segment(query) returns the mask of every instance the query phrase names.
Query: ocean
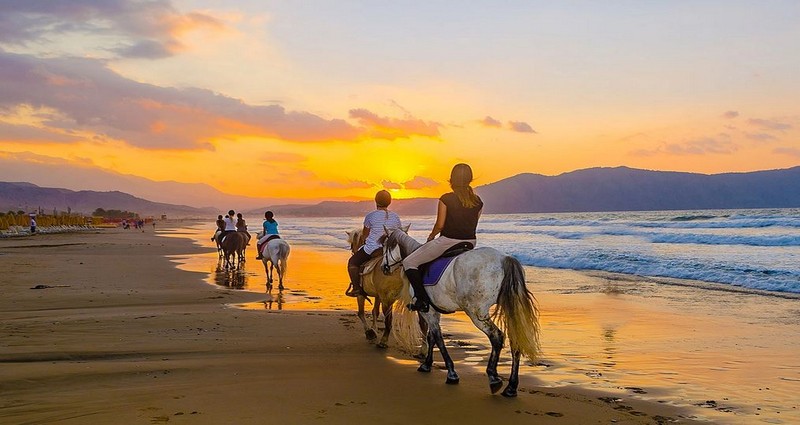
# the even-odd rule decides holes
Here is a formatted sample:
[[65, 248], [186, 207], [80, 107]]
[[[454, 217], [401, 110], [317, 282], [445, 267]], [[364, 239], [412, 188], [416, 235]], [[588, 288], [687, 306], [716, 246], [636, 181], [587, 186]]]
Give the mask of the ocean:
[[[630, 397], [690, 407], [692, 418], [735, 424], [761, 423], [784, 424], [800, 423], [797, 395], [800, 388], [800, 209], [766, 209], [758, 210], [730, 210], [484, 215], [479, 223], [478, 246], [490, 246], [518, 258], [525, 266], [527, 285], [540, 303], [543, 357], [536, 363], [526, 363], [521, 372], [523, 393], [527, 382], [542, 387], [578, 386], [610, 393], [623, 400]], [[265, 301], [242, 306], [249, 309], [330, 310], [355, 311], [355, 300], [342, 295], [347, 286], [346, 262], [350, 254], [345, 231], [362, 227], [362, 217], [309, 218], [277, 217], [282, 235], [292, 247], [285, 291], [265, 294]], [[264, 271], [251, 246], [245, 266], [236, 272], [224, 272], [215, 252], [174, 258], [182, 269], [207, 273], [207, 282], [221, 287], [265, 292]], [[461, 312], [442, 318], [449, 345], [463, 351], [465, 357], [457, 366], [483, 371], [489, 350], [486, 338]], [[211, 249], [212, 221], [163, 232], [164, 236], [187, 237]], [[401, 217], [413, 238], [424, 241], [433, 224], [434, 216]], [[248, 217], [252, 234], [260, 225], [259, 219]], [[501, 358], [501, 374], [509, 364], [507, 349]]]
[[[618, 273], [641, 277], [676, 279], [726, 285], [736, 288], [800, 294], [800, 209], [760, 210], [724, 210], [490, 215], [481, 217], [478, 233], [478, 245], [490, 246], [515, 257], [527, 266]], [[282, 232], [290, 239], [299, 243], [337, 247], [347, 246], [345, 231], [361, 227], [361, 219], [355, 218], [280, 219]], [[411, 225], [410, 235], [423, 242], [432, 226], [434, 217], [403, 217], [403, 223]]]

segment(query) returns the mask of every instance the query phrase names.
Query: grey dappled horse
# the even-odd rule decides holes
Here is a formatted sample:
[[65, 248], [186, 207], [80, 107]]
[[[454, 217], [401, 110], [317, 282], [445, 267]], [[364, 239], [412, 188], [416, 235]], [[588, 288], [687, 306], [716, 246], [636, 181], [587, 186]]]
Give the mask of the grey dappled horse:
[[[535, 362], [539, 352], [539, 333], [538, 310], [535, 299], [526, 287], [524, 271], [519, 261], [492, 248], [481, 247], [459, 255], [447, 266], [437, 285], [426, 287], [432, 305], [428, 312], [420, 313], [430, 327], [427, 333], [428, 351], [425, 360], [417, 370], [421, 372], [430, 372], [433, 360], [433, 344], [438, 347], [447, 368], [447, 383], [454, 384], [459, 381], [453, 362], [446, 349], [440, 326], [441, 312], [450, 313], [463, 310], [474, 324], [487, 335], [491, 343], [491, 352], [486, 370], [492, 394], [502, 388], [502, 379], [498, 376], [497, 366], [506, 335], [509, 340], [512, 357], [512, 368], [507, 386], [501, 394], [507, 397], [516, 397], [519, 379], [518, 375], [521, 354]], [[402, 259], [422, 245], [399, 229], [389, 233], [385, 241], [382, 268], [390, 272], [402, 268]], [[398, 321], [411, 321], [410, 312], [404, 307], [412, 300], [407, 284], [401, 294], [402, 301], [396, 311]], [[397, 332], [408, 332], [412, 327], [397, 325]], [[411, 341], [412, 336], [398, 336], [398, 340]], [[490, 308], [497, 303], [496, 311], [490, 315]], [[505, 333], [498, 326], [492, 319], [498, 320]]]

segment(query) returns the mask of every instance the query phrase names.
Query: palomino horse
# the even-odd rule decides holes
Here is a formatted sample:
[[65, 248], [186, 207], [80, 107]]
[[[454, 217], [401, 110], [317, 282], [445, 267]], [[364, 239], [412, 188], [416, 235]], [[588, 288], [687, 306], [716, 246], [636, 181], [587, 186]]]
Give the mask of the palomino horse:
[[[388, 275], [381, 272], [380, 267], [381, 258], [377, 257], [370, 260], [362, 266], [365, 273], [361, 274], [362, 288], [367, 295], [375, 297], [375, 301], [372, 311], [372, 327], [368, 325], [365, 315], [365, 297], [360, 295], [357, 299], [358, 309], [358, 317], [362, 322], [367, 339], [374, 340], [377, 336], [375, 329], [377, 318], [382, 307], [384, 314], [384, 332], [377, 346], [381, 348], [386, 348], [388, 339], [392, 328], [392, 307], [398, 298], [403, 287], [407, 285], [401, 270], [396, 270]], [[351, 252], [355, 253], [360, 247], [358, 244], [362, 230], [346, 231], [351, 247]], [[407, 231], [408, 225], [404, 229]]]
[[223, 237], [221, 235], [217, 237], [222, 237], [222, 241], [218, 241], [219, 246], [221, 247], [225, 264], [225, 268], [234, 268], [234, 260], [237, 255], [239, 260], [235, 262], [237, 267], [245, 260], [244, 254], [244, 250], [246, 246], [246, 237], [243, 233], [234, 231], [229, 233]]
[[[262, 261], [264, 265], [267, 276], [267, 291], [271, 291], [273, 286], [273, 268], [277, 269], [279, 283], [278, 290], [284, 290], [283, 281], [286, 274], [288, 265], [287, 261], [290, 251], [290, 246], [284, 239], [276, 238], [269, 241], [266, 245], [262, 247]], [[261, 238], [264, 233], [260, 232], [256, 235], [257, 240]]]
[[[497, 367], [505, 336], [492, 319], [498, 319], [509, 339], [512, 356], [512, 368], [508, 384], [502, 394], [507, 397], [516, 397], [519, 379], [518, 375], [521, 353], [535, 362], [539, 352], [539, 333], [538, 310], [535, 299], [526, 287], [524, 271], [519, 261], [492, 248], [482, 247], [458, 255], [446, 268], [437, 285], [428, 287], [427, 291], [432, 303], [430, 311], [420, 314], [430, 326], [427, 335], [428, 348], [427, 357], [417, 370], [421, 372], [430, 372], [433, 360], [433, 344], [438, 347], [447, 368], [447, 384], [457, 384], [459, 379], [455, 371], [453, 362], [446, 349], [440, 325], [440, 314], [464, 311], [476, 326], [487, 335], [491, 343], [491, 351], [486, 371], [489, 378], [490, 390], [495, 394], [502, 386], [502, 379], [498, 376]], [[401, 268], [403, 258], [422, 245], [402, 231], [395, 230], [389, 233], [384, 244], [382, 270], [392, 273]], [[398, 312], [409, 313], [403, 307], [412, 300], [407, 285], [401, 295], [403, 299]], [[411, 320], [406, 314], [398, 314], [398, 321]], [[490, 315], [490, 306], [497, 304], [495, 312]], [[398, 330], [411, 328], [398, 325]]]

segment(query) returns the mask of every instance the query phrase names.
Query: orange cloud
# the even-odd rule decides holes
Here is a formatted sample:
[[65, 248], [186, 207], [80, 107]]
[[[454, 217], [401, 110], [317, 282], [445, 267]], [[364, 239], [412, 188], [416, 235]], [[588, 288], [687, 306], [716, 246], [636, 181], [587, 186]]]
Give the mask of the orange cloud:
[[407, 138], [415, 135], [419, 136], [435, 138], [440, 136], [439, 128], [442, 127], [440, 123], [432, 122], [428, 122], [411, 117], [404, 119], [381, 117], [374, 113], [365, 109], [353, 109], [349, 111], [350, 118], [356, 119], [362, 126], [368, 129], [369, 135], [373, 137], [392, 140], [400, 138]]

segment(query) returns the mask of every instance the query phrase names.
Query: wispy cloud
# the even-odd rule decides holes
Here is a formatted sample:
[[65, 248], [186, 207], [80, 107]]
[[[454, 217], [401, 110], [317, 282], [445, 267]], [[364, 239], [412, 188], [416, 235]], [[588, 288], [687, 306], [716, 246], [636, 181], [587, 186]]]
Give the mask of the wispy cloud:
[[748, 124], [755, 127], [766, 130], [779, 131], [783, 131], [791, 129], [792, 125], [790, 124], [772, 120], [754, 118], [748, 120]]
[[509, 128], [513, 131], [523, 133], [529, 133], [538, 134], [532, 127], [532, 126], [525, 122], [519, 121], [509, 121]]
[[790, 147], [780, 147], [773, 149], [773, 153], [791, 156], [793, 157], [800, 158], [800, 148]]
[[410, 189], [414, 190], [419, 189], [423, 189], [435, 186], [439, 184], [434, 180], [426, 177], [420, 176], [415, 176], [414, 178], [402, 184], [405, 189]]
[[770, 134], [766, 133], [753, 133], [745, 132], [745, 137], [751, 140], [753, 140], [761, 142], [768, 142], [778, 140], [778, 138]]
[[479, 121], [483, 126], [488, 127], [498, 128], [502, 127], [502, 122], [490, 116], [486, 116], [485, 118]]
[[732, 119], [736, 118], [740, 115], [738, 111], [729, 110], [731, 111], [727, 111], [721, 115], [723, 116], [721, 117], [728, 119]]
[[646, 157], [666, 154], [682, 156], [689, 155], [722, 154], [731, 154], [738, 150], [738, 145], [733, 142], [728, 134], [722, 133], [714, 137], [705, 137], [697, 138], [676, 143], [665, 143], [660, 146], [653, 149], [639, 149], [631, 151], [630, 154], [634, 156], [641, 156]]
[[364, 181], [351, 180], [346, 182], [332, 181], [324, 181], [319, 184], [323, 187], [335, 189], [365, 189], [373, 187], [375, 185]]
[[734, 152], [738, 149], [737, 145], [731, 141], [728, 137], [723, 136], [718, 138], [706, 137], [689, 140], [685, 142], [668, 144], [664, 148], [666, 152], [678, 155], [691, 155], [714, 154], [730, 154]]
[[142, 1], [114, 0], [26, 1], [0, 1], [0, 45], [28, 47], [38, 43], [53, 45], [66, 38], [82, 40], [81, 45], [95, 53], [103, 51], [110, 52], [119, 57], [158, 58], [172, 56], [183, 48], [180, 38], [186, 32], [197, 29], [220, 31], [226, 28], [223, 22], [209, 14], [197, 12], [181, 13], [167, 0], [146, 0]]
[[398, 183], [386, 180], [383, 180], [381, 183], [384, 189], [402, 189], [402, 185]]
[[74, 58], [39, 58], [0, 51], [0, 116], [14, 113], [15, 109], [23, 106], [41, 109], [43, 124], [94, 132], [103, 137], [118, 139], [139, 147], [165, 149], [210, 148], [209, 140], [241, 135], [280, 139], [297, 142], [340, 140], [355, 140], [370, 129], [356, 128], [342, 119], [326, 119], [307, 112], [286, 110], [279, 105], [255, 106], [203, 89], [192, 88], [180, 89], [140, 83], [123, 77], [107, 68], [104, 61]]
[[368, 130], [368, 134], [372, 137], [391, 140], [401, 138], [407, 138], [413, 136], [419, 136], [435, 138], [440, 136], [439, 128], [443, 125], [439, 123], [426, 121], [412, 117], [407, 117], [402, 119], [386, 117], [382, 117], [366, 109], [353, 109], [349, 111], [350, 118], [357, 120], [361, 125]]

